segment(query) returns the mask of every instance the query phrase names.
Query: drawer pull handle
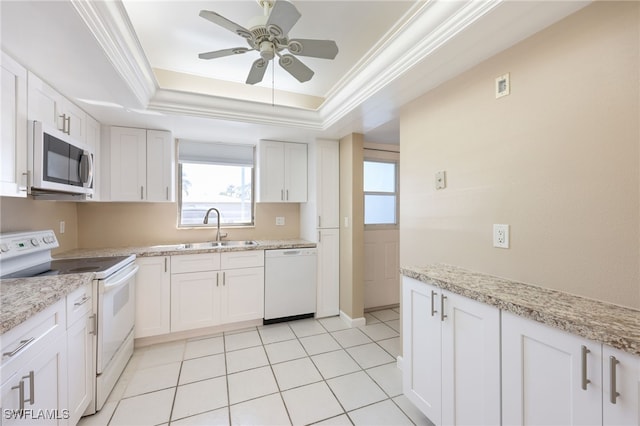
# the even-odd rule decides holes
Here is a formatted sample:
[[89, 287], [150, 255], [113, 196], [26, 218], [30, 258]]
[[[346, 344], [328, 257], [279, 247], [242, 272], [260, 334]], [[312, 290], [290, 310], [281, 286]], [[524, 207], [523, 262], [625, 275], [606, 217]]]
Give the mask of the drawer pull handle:
[[29, 379], [30, 386], [29, 393], [29, 398], [28, 400], [24, 400], [24, 402], [29, 402], [31, 406], [32, 405], [34, 404], [35, 400], [35, 389], [34, 372], [32, 369], [27, 376], [23, 376], [22, 379]]
[[437, 294], [436, 292], [432, 290], [431, 293], [431, 316], [433, 317], [437, 311], [436, 311], [434, 306], [435, 298]]
[[616, 404], [617, 397], [621, 395], [616, 389], [617, 386], [616, 369], [617, 364], [619, 364], [620, 360], [617, 360], [615, 356], [610, 356], [610, 401], [612, 404]]
[[90, 334], [95, 335], [93, 336], [97, 335], [97, 314], [94, 314], [89, 317], [89, 318], [92, 322], [92, 328], [90, 332]]
[[24, 405], [25, 401], [24, 396], [24, 382], [22, 379], [17, 386], [14, 386], [10, 389], [18, 389], [19, 393], [19, 402], [20, 400], [19, 406], [19, 410], [21, 415], [21, 417], [24, 412]]
[[82, 299], [79, 301], [74, 303], [74, 306], [80, 306], [87, 302], [87, 301], [91, 299], [88, 296], [84, 295]]
[[446, 298], [447, 300], [447, 296], [444, 296], [442, 293], [441, 296], [441, 310], [440, 314], [442, 323], [447, 317], [447, 316], [445, 313], [444, 305], [445, 301]]
[[583, 390], [587, 390], [587, 385], [592, 382], [587, 378], [587, 354], [591, 352], [586, 346], [582, 345], [581, 348], [581, 386]]
[[20, 341], [20, 345], [12, 351], [3, 353], [3, 357], [7, 356], [10, 357], [14, 356], [35, 339], [36, 338], [32, 337], [31, 338], [24, 340]]

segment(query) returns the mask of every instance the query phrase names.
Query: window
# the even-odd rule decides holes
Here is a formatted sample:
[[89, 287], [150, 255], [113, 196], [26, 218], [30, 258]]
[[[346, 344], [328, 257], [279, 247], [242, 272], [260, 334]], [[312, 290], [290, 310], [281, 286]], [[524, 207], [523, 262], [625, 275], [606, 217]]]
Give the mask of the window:
[[220, 221], [223, 226], [253, 225], [254, 199], [253, 194], [254, 166], [254, 146], [229, 144], [196, 142], [181, 140], [179, 144], [179, 227], [206, 227], [215, 226], [217, 220], [213, 212], [208, 225], [203, 224], [204, 217], [208, 209], [214, 207], [218, 209], [221, 215]]
[[369, 160], [364, 160], [364, 221], [365, 225], [398, 225], [397, 214], [398, 195], [397, 172], [397, 162], [393, 161]]

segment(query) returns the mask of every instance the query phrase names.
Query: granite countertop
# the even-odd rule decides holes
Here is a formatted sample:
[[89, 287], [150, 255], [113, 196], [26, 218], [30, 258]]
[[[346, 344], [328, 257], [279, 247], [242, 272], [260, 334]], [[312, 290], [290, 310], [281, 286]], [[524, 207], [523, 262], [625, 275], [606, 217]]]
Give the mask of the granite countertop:
[[[85, 284], [91, 283], [94, 277], [94, 273], [83, 273], [81, 274], [55, 275], [42, 277], [7, 279], [0, 279], [0, 335], [20, 324]], [[178, 244], [150, 246], [95, 249], [76, 249], [53, 256], [57, 258], [101, 257], [130, 255], [134, 253], [137, 257], [160, 256], [218, 252], [278, 249], [307, 248], [316, 248], [316, 243], [298, 239], [292, 240], [259, 240], [255, 246], [238, 246], [191, 249], [180, 249]]]
[[309, 241], [298, 239], [290, 240], [256, 240], [257, 244], [252, 246], [231, 246], [200, 248], [180, 248], [181, 244], [168, 244], [149, 246], [90, 249], [76, 249], [53, 256], [57, 258], [88, 257], [113, 256], [118, 256], [134, 254], [138, 257], [165, 256], [175, 255], [239, 251], [258, 250], [281, 249], [306, 248], [315, 248], [317, 244]]
[[548, 325], [588, 339], [593, 340], [636, 355], [640, 355], [640, 311], [633, 309], [553, 290], [466, 270], [450, 265], [437, 264], [421, 267], [401, 267], [402, 275], [430, 284], [451, 292]]
[[4, 333], [63, 298], [70, 293], [86, 284], [90, 284], [94, 277], [93, 273], [74, 274], [27, 278], [4, 279], [0, 280], [0, 335]]

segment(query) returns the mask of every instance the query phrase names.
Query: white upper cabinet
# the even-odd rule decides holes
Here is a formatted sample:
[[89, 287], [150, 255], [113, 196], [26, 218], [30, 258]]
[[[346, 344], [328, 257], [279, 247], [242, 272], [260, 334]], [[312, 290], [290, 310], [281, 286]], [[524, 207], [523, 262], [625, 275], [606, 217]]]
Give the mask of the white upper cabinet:
[[87, 114], [80, 108], [71, 102], [50, 86], [34, 74], [30, 72], [28, 74], [28, 119], [40, 121], [54, 127], [81, 142], [86, 143], [86, 132]]
[[174, 200], [175, 188], [174, 190], [175, 156], [171, 132], [119, 127], [112, 127], [106, 130], [104, 139], [109, 141], [102, 144], [102, 180], [103, 184], [101, 194], [103, 200], [114, 201], [131, 201], [170, 202]]
[[27, 70], [5, 54], [3, 52], [1, 66], [2, 71], [1, 102], [1, 147], [0, 196], [27, 197], [27, 175], [28, 171], [27, 158]]
[[257, 202], [294, 202], [298, 203], [307, 201], [307, 144], [273, 141], [261, 140], [258, 144], [258, 162], [257, 167], [258, 173], [257, 186], [258, 184]]
[[327, 140], [318, 140], [316, 151], [317, 177], [316, 177], [318, 228], [339, 228], [339, 147], [337, 141]]

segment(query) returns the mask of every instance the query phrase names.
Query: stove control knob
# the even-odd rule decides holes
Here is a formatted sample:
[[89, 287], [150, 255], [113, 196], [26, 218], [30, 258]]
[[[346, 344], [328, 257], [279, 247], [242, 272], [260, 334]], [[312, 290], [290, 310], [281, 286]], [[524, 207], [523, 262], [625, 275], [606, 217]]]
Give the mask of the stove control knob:
[[36, 238], [32, 238], [30, 242], [31, 242], [32, 245], [37, 247], [38, 245], [39, 247], [39, 242]]
[[6, 244], [0, 244], [0, 250], [3, 254], [4, 253], [9, 251], [9, 246]]
[[54, 242], [54, 238], [51, 236], [45, 236], [43, 239], [44, 242], [48, 244], [50, 244]]

